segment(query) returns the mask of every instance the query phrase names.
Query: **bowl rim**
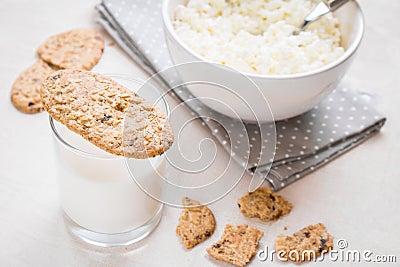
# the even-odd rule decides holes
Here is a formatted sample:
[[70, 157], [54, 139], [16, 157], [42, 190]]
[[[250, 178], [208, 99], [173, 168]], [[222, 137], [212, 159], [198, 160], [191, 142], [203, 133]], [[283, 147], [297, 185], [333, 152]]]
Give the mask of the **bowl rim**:
[[[292, 74], [285, 74], [281, 75], [277, 74], [257, 74], [244, 72], [237, 70], [250, 78], [262, 79], [265, 78], [275, 80], [304, 78], [325, 72], [336, 67], [340, 65], [346, 61], [356, 52], [362, 41], [365, 30], [365, 22], [364, 15], [358, 0], [351, 1], [356, 5], [357, 13], [356, 15], [360, 23], [360, 26], [356, 32], [357, 35], [355, 36], [354, 40], [350, 45], [345, 51], [345, 53], [335, 60], [323, 66], [316, 69], [310, 71]], [[179, 37], [174, 30], [172, 25], [172, 21], [168, 13], [171, 0], [163, 0], [162, 7], [162, 17], [164, 28], [165, 33], [170, 35], [174, 40], [182, 48], [188, 53], [194, 57], [198, 61], [211, 62], [219, 66], [219, 63], [210, 61], [199, 55], [185, 44]]]

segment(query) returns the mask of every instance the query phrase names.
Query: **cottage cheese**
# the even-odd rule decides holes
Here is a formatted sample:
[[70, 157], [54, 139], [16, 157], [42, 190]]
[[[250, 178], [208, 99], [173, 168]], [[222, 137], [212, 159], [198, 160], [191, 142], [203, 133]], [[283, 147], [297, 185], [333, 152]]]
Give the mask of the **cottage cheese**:
[[310, 71], [321, 67], [337, 59], [344, 53], [344, 49], [341, 45], [341, 35], [337, 18], [330, 13], [309, 26], [307, 30], [296, 36], [292, 33], [302, 24], [303, 20], [317, 2], [308, 0], [199, 0], [189, 0], [186, 5], [180, 5], [175, 9], [174, 29], [183, 42], [198, 55], [210, 61], [220, 63], [234, 68], [245, 73], [262, 74], [292, 74]]

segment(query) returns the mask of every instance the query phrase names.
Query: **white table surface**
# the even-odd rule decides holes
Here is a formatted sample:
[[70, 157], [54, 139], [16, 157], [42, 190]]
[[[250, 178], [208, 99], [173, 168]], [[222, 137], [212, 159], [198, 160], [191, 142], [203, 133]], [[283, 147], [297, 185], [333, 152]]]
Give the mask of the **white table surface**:
[[[361, 1], [367, 22], [365, 37], [356, 59], [344, 80], [349, 86], [377, 95], [378, 107], [387, 117], [388, 121], [380, 134], [321, 169], [281, 191], [282, 195], [295, 204], [292, 213], [276, 223], [261, 223], [243, 218], [236, 206], [236, 199], [246, 191], [249, 177], [245, 176], [237, 187], [223, 199], [211, 205], [218, 223], [216, 232], [209, 240], [189, 251], [185, 251], [174, 231], [180, 210], [166, 207], [160, 225], [152, 235], [131, 247], [115, 249], [100, 249], [76, 241], [66, 231], [60, 210], [53, 154], [53, 142], [48, 125], [47, 114], [27, 115], [18, 112], [9, 101], [11, 85], [20, 72], [35, 61], [35, 48], [48, 36], [77, 27], [91, 27], [101, 29], [95, 22], [97, 14], [93, 6], [99, 1], [3, 0], [0, 4], [0, 112], [1, 116], [0, 137], [0, 266], [207, 266], [231, 266], [211, 259], [205, 252], [205, 248], [220, 237], [225, 223], [248, 223], [266, 231], [260, 246], [272, 245], [274, 239], [287, 225], [289, 234], [307, 225], [322, 221], [336, 238], [346, 238], [350, 249], [368, 249], [377, 254], [395, 254], [399, 265], [400, 185], [400, 124], [398, 120], [400, 97], [400, 41], [398, 23], [400, 11], [400, 2], [391, 0], [371, 1]], [[145, 80], [146, 76], [116, 45], [107, 45], [103, 58], [93, 71], [99, 72], [129, 74]], [[193, 127], [192, 134], [207, 136], [208, 132], [197, 123]], [[264, 266], [283, 263], [261, 262], [255, 258], [249, 266]], [[217, 155], [217, 164], [221, 164], [228, 158], [224, 152]], [[325, 261], [323, 266], [333, 262]], [[108, 36], [107, 44], [112, 41]]]

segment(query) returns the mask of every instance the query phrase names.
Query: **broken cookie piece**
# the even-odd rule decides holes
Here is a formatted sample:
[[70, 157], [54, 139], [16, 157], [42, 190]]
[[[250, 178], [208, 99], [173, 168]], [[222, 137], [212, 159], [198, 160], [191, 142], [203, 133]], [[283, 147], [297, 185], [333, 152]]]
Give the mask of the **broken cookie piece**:
[[185, 208], [182, 210], [181, 215], [179, 219], [179, 223], [176, 229], [176, 232], [182, 239], [184, 246], [189, 249], [202, 242], [211, 236], [214, 232], [216, 224], [214, 216], [211, 210], [207, 207], [200, 204], [200, 202], [190, 199], [186, 197], [182, 201]]
[[279, 195], [275, 193], [268, 187], [261, 187], [253, 192], [249, 192], [238, 200], [238, 205], [240, 209], [244, 216], [251, 218], [257, 217], [262, 221], [272, 221], [277, 220], [291, 211], [293, 205]]
[[333, 248], [333, 237], [328, 233], [326, 228], [324, 224], [320, 223], [308, 226], [295, 233], [291, 236], [285, 236], [281, 234], [276, 238], [275, 243], [275, 249], [280, 258], [284, 258], [291, 261], [298, 262], [310, 261], [316, 258], [322, 254], [327, 252]]
[[227, 224], [222, 235], [221, 239], [208, 248], [206, 250], [208, 254], [219, 260], [225, 261], [230, 263], [241, 267], [246, 265], [256, 253], [259, 241], [264, 233], [256, 228], [250, 227], [246, 224], [240, 225], [238, 226]]

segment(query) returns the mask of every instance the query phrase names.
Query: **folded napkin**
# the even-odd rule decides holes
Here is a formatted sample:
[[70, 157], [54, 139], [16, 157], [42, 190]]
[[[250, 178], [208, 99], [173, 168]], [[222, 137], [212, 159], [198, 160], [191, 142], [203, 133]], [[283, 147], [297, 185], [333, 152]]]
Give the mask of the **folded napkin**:
[[[364, 141], [379, 131], [384, 124], [386, 119], [372, 107], [369, 95], [351, 90], [343, 87], [337, 88], [325, 99], [318, 105], [308, 112], [297, 117], [282, 121], [276, 122], [276, 129], [269, 124], [245, 124], [222, 115], [210, 109], [199, 101], [195, 100], [188, 90], [179, 86], [179, 90], [174, 90], [174, 95], [182, 101], [200, 118], [216, 118], [222, 125], [212, 120], [204, 119], [204, 124], [208, 126], [211, 132], [231, 155], [233, 159], [246, 168], [249, 172], [270, 182], [273, 189], [277, 191], [299, 179]], [[173, 65], [170, 58], [164, 37], [161, 14], [161, 0], [136, 1], [114, 0], [104, 0], [96, 7], [101, 15], [99, 22], [132, 59], [142, 66], [148, 73], [152, 75]], [[160, 85], [171, 89], [171, 73], [166, 72], [159, 76]], [[244, 149], [237, 145], [243, 137], [243, 129], [247, 132], [249, 149]], [[259, 152], [270, 148], [271, 144], [275, 145], [276, 140], [275, 155], [264, 156]], [[267, 133], [262, 139], [259, 132]], [[226, 130], [229, 132], [229, 141]]]

